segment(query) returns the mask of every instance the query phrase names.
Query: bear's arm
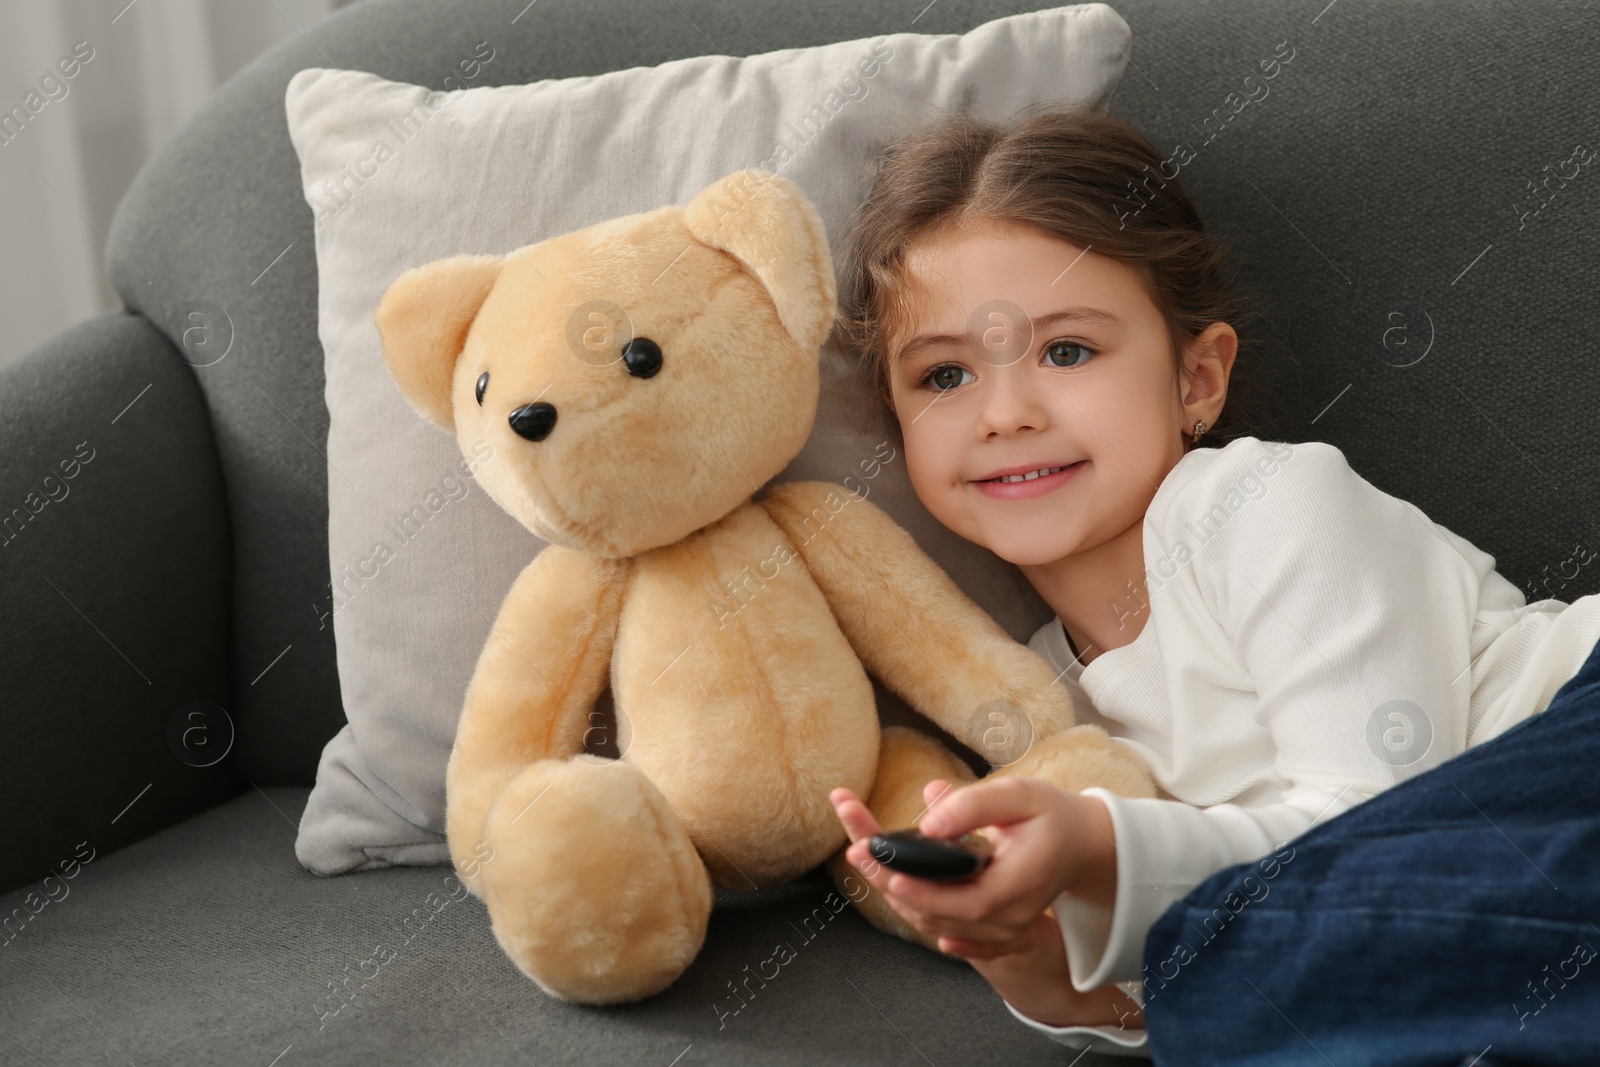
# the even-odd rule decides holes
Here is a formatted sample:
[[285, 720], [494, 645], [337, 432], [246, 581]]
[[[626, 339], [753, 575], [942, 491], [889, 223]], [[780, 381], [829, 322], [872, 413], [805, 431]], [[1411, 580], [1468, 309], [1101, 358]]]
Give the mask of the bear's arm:
[[923, 552], [910, 535], [877, 506], [839, 486], [818, 481], [776, 485], [759, 502], [784, 531], [831, 606], [840, 627], [865, 667], [900, 697], [993, 764], [1006, 764], [1021, 756], [1033, 741], [1074, 725], [1071, 698], [1044, 659], [1011, 638]]
[[457, 870], [470, 889], [477, 892], [479, 850], [489, 810], [502, 789], [524, 767], [542, 758], [569, 758], [581, 752], [589, 714], [608, 682], [611, 655], [627, 585], [629, 561], [604, 558], [550, 544], [521, 572], [504, 599], [469, 684], [447, 769], [447, 841]]

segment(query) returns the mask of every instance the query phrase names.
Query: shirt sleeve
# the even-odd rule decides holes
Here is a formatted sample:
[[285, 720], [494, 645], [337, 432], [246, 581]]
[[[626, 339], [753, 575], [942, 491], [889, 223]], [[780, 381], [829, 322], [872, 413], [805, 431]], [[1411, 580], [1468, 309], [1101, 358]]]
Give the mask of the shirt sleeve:
[[[1110, 812], [1117, 846], [1117, 894], [1113, 906], [1095, 905], [1063, 893], [1053, 904], [1063, 934], [1073, 985], [1082, 993], [1113, 981], [1127, 981], [1142, 976], [1142, 961], [1148, 931], [1169, 907], [1217, 870], [1267, 857], [1313, 825], [1371, 795], [1347, 790], [1329, 795], [1314, 789], [1298, 790], [1284, 803], [1251, 808], [1229, 803], [1199, 809], [1179, 801], [1121, 797], [1095, 786], [1082, 791], [1105, 801]], [[1279, 866], [1292, 860], [1292, 846], [1287, 854], [1278, 850]]]
[[[1299, 443], [1270, 477], [1245, 478], [1267, 446], [1242, 438], [1235, 462], [1214, 463], [1180, 489], [1160, 534], [1188, 540], [1193, 552], [1174, 580], [1215, 619], [1248, 673], [1257, 697], [1256, 719], [1271, 734], [1274, 779], [1248, 803], [1223, 803], [1201, 808], [1175, 800], [1121, 797], [1097, 787], [1083, 790], [1108, 804], [1117, 848], [1117, 894], [1112, 906], [1096, 906], [1065, 894], [1053, 903], [1068, 952], [1073, 983], [1080, 991], [1141, 977], [1146, 935], [1167, 908], [1220, 869], [1261, 859], [1318, 823], [1464, 749], [1471, 694], [1468, 652], [1480, 575], [1419, 509], [1376, 488], [1352, 470], [1339, 450], [1323, 443]], [[1175, 730], [1204, 729], [1204, 693], [1172, 693]]]
[[[1058, 1027], [1043, 1023], [1026, 1016], [1006, 1001], [1006, 1006], [1017, 1019], [1060, 1043], [1074, 1048], [1133, 1058], [1151, 1059], [1146, 1032], [1142, 1027], [1108, 1025], [1096, 1026], [1070, 1026]], [[1142, 1005], [1142, 982], [1124, 983], [1124, 990]]]

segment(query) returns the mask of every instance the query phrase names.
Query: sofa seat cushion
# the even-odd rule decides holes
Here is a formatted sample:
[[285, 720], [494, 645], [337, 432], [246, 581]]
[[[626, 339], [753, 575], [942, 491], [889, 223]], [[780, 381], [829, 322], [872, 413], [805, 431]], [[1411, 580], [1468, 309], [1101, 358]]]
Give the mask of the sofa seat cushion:
[[[0, 987], [7, 1025], [0, 1027], [0, 1063], [296, 1065], [314, 1063], [442, 1064], [866, 1064], [1059, 1063], [1069, 1050], [1017, 1022], [975, 970], [873, 929], [839, 895], [819, 869], [798, 882], [762, 894], [720, 894], [702, 951], [690, 970], [666, 992], [638, 1004], [597, 1008], [558, 1002], [517, 971], [495, 942], [485, 908], [444, 868], [397, 867], [323, 879], [304, 870], [292, 849], [308, 792], [306, 788], [252, 788], [228, 802], [113, 854], [95, 854], [90, 840], [71, 879], [26, 886], [0, 900], [7, 923]], [[1120, 1061], [1088, 1055], [1079, 1066]]]

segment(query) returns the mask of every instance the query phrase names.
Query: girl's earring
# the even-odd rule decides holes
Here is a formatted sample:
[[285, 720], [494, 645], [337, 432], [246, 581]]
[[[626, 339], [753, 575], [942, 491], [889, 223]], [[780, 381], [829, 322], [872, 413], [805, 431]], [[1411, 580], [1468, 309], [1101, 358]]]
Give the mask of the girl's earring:
[[1196, 443], [1207, 428], [1207, 426], [1204, 420], [1197, 420], [1194, 427], [1192, 440]]

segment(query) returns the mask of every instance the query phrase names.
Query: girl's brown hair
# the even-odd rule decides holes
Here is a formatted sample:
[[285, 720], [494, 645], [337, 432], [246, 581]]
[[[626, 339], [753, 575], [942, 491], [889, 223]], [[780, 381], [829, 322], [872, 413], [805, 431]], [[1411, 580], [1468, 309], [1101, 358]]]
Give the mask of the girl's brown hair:
[[1196, 445], [1185, 432], [1185, 449], [1251, 434], [1272, 437], [1263, 417], [1273, 399], [1256, 384], [1252, 355], [1257, 341], [1245, 332], [1262, 314], [1255, 299], [1235, 288], [1226, 269], [1230, 243], [1208, 229], [1171, 165], [1133, 126], [1099, 111], [1036, 104], [1004, 127], [961, 112], [947, 113], [885, 147], [867, 197], [854, 216], [843, 243], [836, 341], [856, 354], [882, 403], [892, 409], [888, 370], [889, 348], [908, 320], [901, 269], [909, 245], [950, 224], [991, 219], [1036, 226], [1077, 246], [1123, 261], [1137, 270], [1165, 322], [1176, 372], [1186, 345], [1212, 322], [1227, 321], [1241, 337], [1222, 415]]

